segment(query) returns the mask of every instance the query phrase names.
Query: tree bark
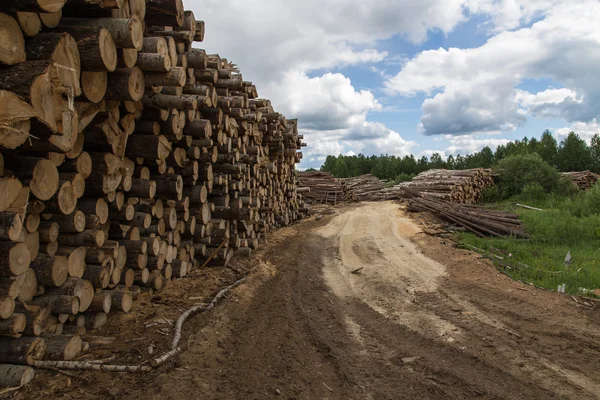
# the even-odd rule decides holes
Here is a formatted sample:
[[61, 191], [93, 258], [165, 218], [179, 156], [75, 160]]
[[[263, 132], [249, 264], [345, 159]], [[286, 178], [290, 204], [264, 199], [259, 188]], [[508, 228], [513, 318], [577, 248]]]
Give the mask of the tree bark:
[[95, 294], [92, 302], [88, 310], [92, 312], [102, 312], [107, 314], [110, 312], [112, 303], [112, 292], [103, 291]]
[[117, 48], [132, 48], [137, 50], [141, 50], [143, 45], [143, 25], [137, 17], [133, 17], [129, 19], [125, 18], [63, 18], [59, 26], [81, 26], [93, 28], [105, 28], [111, 33], [113, 40]]
[[49, 200], [56, 192], [58, 189], [59, 175], [56, 167], [51, 161], [44, 159], [13, 154], [5, 154], [6, 168], [11, 169], [15, 176], [19, 178], [22, 182], [30, 187], [32, 193], [39, 199], [43, 201]]
[[95, 27], [62, 25], [59, 29], [72, 35], [76, 42], [79, 50], [81, 61], [81, 68], [86, 71], [106, 71], [111, 72], [115, 70], [117, 66], [117, 50], [111, 34], [108, 29]]
[[46, 358], [47, 360], [62, 361], [69, 361], [78, 357], [82, 350], [82, 341], [80, 336], [76, 335], [71, 336], [67, 335], [43, 335], [44, 338], [47, 344], [47, 351]]
[[153, 53], [144, 53], [142, 52], [137, 54], [137, 66], [146, 72], [169, 72], [172, 67], [170, 57], [161, 54]]
[[20, 237], [23, 230], [23, 220], [20, 214], [13, 212], [6, 211], [4, 212], [0, 212], [0, 239], [7, 240], [16, 241]]
[[5, 387], [22, 387], [26, 385], [32, 381], [35, 375], [34, 369], [28, 366], [11, 365], [7, 364], [0, 364], [0, 386]]
[[23, 365], [33, 365], [34, 361], [39, 361], [44, 359], [47, 352], [47, 345], [44, 339], [39, 337], [23, 337], [15, 339], [0, 338], [0, 362]]
[[142, 99], [145, 88], [145, 79], [144, 74], [137, 66], [132, 68], [124, 68], [115, 70], [110, 76], [109, 74], [107, 91], [105, 97], [106, 99], [132, 101], [138, 101]]
[[42, 254], [39, 254], [37, 258], [31, 262], [30, 268], [35, 271], [38, 283], [47, 286], [54, 286], [58, 287], [65, 283], [68, 276], [68, 261], [67, 257], [61, 256], [50, 256]]
[[147, 24], [153, 25], [166, 26], [164, 25], [182, 26], [185, 18], [183, 4], [182, 0], [146, 0], [146, 12], [145, 19]]
[[44, 13], [51, 13], [59, 11], [65, 4], [66, 0], [14, 0], [14, 1], [3, 3], [5, 4], [0, 5], [0, 10], [21, 11], [37, 12]]
[[19, 337], [25, 329], [26, 325], [26, 318], [24, 314], [16, 313], [7, 319], [3, 320], [0, 319], [0, 336]]
[[6, 242], [0, 241], [0, 276], [5, 277], [18, 276], [24, 273], [29, 268], [30, 262], [30, 253], [26, 243]]

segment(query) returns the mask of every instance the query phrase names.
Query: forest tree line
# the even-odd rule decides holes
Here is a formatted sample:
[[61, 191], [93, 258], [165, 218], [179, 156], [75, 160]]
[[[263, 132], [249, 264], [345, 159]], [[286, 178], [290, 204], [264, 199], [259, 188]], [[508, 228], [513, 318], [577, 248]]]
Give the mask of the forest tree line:
[[521, 140], [517, 140], [498, 146], [494, 153], [487, 145], [481, 151], [466, 155], [449, 156], [444, 160], [440, 154], [435, 153], [429, 158], [424, 156], [417, 160], [414, 156], [397, 157], [388, 155], [368, 156], [361, 154], [350, 156], [339, 155], [335, 156], [331, 155], [327, 157], [320, 171], [332, 173], [336, 178], [346, 178], [370, 173], [381, 179], [393, 180], [397, 182], [408, 180], [413, 176], [429, 169], [455, 169], [490, 168], [506, 157], [525, 154], [538, 154], [546, 162], [560, 171], [579, 171], [590, 170], [600, 174], [600, 135], [596, 134], [592, 137], [590, 145], [576, 133], [572, 132], [559, 143], [555, 140], [550, 131], [546, 130], [539, 139], [526, 137]]

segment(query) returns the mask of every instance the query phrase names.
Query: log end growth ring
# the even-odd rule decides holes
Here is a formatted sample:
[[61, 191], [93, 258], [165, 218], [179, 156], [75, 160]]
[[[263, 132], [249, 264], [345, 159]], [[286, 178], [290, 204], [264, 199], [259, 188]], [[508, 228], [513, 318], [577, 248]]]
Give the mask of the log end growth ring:
[[49, 160], [40, 160], [33, 171], [33, 176], [30, 185], [31, 192], [40, 200], [45, 201], [50, 199], [56, 192], [58, 188], [59, 178], [57, 167]]
[[7, 14], [0, 13], [0, 63], [10, 65], [14, 65], [26, 61], [25, 47], [25, 43], [22, 31], [20, 26], [16, 20]]
[[107, 90], [108, 82], [107, 72], [103, 71], [97, 72], [87, 71], [83, 71], [81, 80], [82, 84], [82, 90], [85, 96], [90, 102], [95, 103], [100, 103], [103, 99], [105, 95]]
[[62, 9], [66, 2], [66, 0], [37, 0], [39, 7], [47, 13], [54, 13], [59, 11], [62, 10]]
[[115, 70], [117, 66], [118, 57], [116, 47], [110, 31], [104, 28], [100, 30], [99, 38], [100, 54], [104, 64], [107, 70], [111, 72]]
[[142, 71], [139, 67], [134, 67], [130, 75], [128, 83], [128, 90], [133, 101], [140, 101], [142, 98], [144, 93], [145, 87], [144, 75]]

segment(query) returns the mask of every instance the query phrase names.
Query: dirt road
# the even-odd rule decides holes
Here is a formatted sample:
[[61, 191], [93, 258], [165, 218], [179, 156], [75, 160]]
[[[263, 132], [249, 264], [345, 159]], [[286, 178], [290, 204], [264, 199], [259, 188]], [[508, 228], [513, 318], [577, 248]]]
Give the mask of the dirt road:
[[260, 268], [212, 313], [193, 318], [183, 332], [190, 348], [172, 365], [148, 376], [112, 381], [111, 396], [128, 399], [438, 399], [456, 398], [505, 399], [600, 399], [600, 308], [578, 304], [573, 299], [528, 287], [499, 274], [489, 263], [440, 239], [424, 235], [417, 224], [403, 215], [396, 204], [390, 202], [347, 206], [318, 221], [305, 222], [279, 231], [268, 249], [259, 255]]

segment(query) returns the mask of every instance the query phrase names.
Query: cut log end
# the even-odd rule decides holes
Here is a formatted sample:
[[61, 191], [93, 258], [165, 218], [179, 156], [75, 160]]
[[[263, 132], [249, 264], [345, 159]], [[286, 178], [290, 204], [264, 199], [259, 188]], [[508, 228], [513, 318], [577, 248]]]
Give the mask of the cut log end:
[[14, 65], [26, 61], [25, 43], [22, 31], [20, 25], [15, 19], [8, 15], [0, 12], [0, 63], [10, 65]]

